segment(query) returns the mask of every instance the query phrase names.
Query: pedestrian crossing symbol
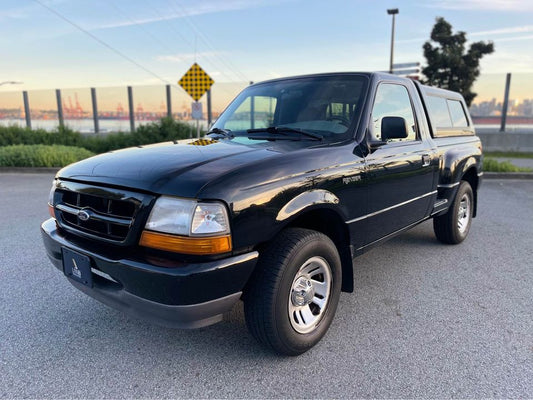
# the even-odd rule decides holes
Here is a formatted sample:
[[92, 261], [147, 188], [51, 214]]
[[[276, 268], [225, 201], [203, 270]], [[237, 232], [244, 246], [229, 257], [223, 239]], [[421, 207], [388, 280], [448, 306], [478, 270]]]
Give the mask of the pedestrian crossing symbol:
[[183, 76], [178, 82], [179, 85], [196, 101], [197, 101], [210, 89], [214, 82], [212, 78], [195, 62], [191, 67]]

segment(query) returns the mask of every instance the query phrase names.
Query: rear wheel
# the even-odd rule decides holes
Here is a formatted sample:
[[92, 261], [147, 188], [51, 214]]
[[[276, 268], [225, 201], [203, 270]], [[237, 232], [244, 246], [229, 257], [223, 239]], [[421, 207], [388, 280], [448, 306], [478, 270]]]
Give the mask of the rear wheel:
[[341, 283], [341, 263], [335, 244], [324, 234], [310, 230], [298, 228], [291, 228], [284, 231], [261, 252], [261, 256], [244, 299], [245, 316], [249, 330], [259, 342], [280, 354], [291, 355], [298, 355], [313, 347], [326, 333], [334, 316], [340, 295]]
[[473, 212], [473, 192], [469, 183], [465, 181], [461, 181], [453, 203], [446, 214], [433, 218], [434, 231], [437, 237], [441, 242], [449, 244], [457, 244], [463, 241], [467, 236], [470, 229]]

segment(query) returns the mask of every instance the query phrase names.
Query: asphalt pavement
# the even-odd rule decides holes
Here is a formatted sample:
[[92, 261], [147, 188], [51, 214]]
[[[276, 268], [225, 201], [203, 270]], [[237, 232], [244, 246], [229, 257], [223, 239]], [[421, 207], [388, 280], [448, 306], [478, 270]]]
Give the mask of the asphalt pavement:
[[480, 193], [479, 213], [465, 242], [456, 246], [441, 245], [434, 237], [431, 222], [425, 222], [355, 260], [355, 294], [342, 294], [336, 317], [326, 337], [314, 349], [296, 358], [278, 357], [259, 347], [246, 330], [241, 307], [236, 307], [222, 323], [200, 330], [184, 331], [161, 328], [126, 316], [99, 303], [76, 290], [47, 260], [40, 236], [39, 225], [47, 216], [46, 201], [53, 175], [0, 173], [0, 398], [214, 398], [533, 398], [533, 180], [485, 180]]

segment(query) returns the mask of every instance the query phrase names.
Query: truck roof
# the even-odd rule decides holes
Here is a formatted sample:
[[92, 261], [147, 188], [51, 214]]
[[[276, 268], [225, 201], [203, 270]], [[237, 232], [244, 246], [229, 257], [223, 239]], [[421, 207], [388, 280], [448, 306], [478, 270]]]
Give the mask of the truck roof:
[[417, 86], [418, 85], [424, 97], [429, 96], [442, 97], [455, 100], [464, 101], [464, 100], [461, 94], [453, 91], [448, 90], [430, 86], [421, 84], [417, 82]]
[[321, 73], [300, 75], [277, 78], [258, 82], [254, 84], [260, 84], [286, 80], [289, 79], [294, 79], [318, 77], [331, 76], [354, 75], [362, 75], [370, 78], [374, 77], [378, 79], [383, 79], [399, 81], [413, 81], [417, 85], [424, 96], [428, 96], [428, 95], [447, 98], [451, 99], [462, 100], [462, 96], [458, 93], [444, 89], [421, 84], [420, 82], [411, 79], [390, 74], [385, 72], [346, 71], [344, 72], [337, 72]]

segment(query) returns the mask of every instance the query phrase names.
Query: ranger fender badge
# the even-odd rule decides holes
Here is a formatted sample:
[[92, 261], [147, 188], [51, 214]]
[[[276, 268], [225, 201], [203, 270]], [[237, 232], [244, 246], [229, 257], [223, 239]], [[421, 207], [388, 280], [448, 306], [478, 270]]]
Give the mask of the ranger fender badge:
[[343, 178], [343, 184], [348, 184], [353, 182], [357, 182], [361, 180], [361, 177], [359, 175], [355, 175], [357, 176], [347, 177]]

